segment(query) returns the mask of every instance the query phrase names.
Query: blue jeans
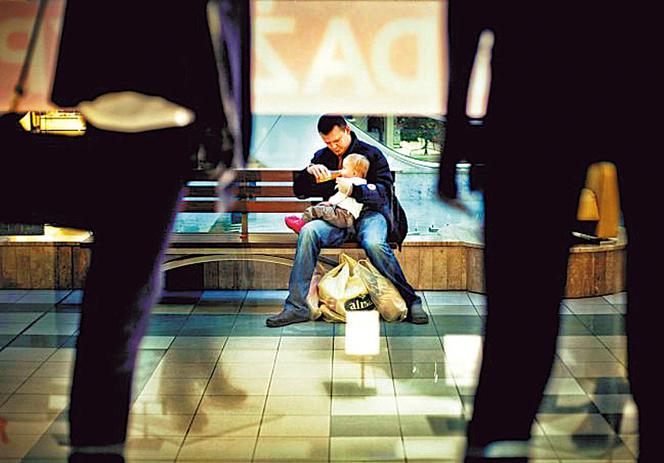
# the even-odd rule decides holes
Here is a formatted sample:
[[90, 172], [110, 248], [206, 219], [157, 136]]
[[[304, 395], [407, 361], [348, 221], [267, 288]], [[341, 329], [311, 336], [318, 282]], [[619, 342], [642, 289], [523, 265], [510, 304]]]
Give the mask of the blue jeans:
[[[284, 311], [291, 311], [302, 317], [309, 317], [310, 312], [306, 302], [306, 298], [311, 280], [321, 249], [325, 247], [333, 247], [340, 246], [353, 234], [353, 230], [348, 228], [343, 229], [335, 227], [322, 220], [313, 220], [305, 225], [300, 231], [294, 263], [289, 282], [289, 294], [284, 305]], [[387, 278], [395, 285], [409, 308], [419, 299], [414, 290], [407, 282], [399, 263], [387, 242], [388, 230], [387, 221], [380, 213], [373, 211], [365, 211], [355, 224], [355, 230], [359, 244], [365, 251], [371, 263]]]

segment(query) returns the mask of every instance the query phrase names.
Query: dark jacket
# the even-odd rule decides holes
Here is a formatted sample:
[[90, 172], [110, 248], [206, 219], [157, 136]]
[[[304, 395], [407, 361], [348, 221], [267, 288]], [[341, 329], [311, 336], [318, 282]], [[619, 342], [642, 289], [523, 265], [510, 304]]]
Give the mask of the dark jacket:
[[[388, 224], [388, 241], [395, 242], [401, 245], [408, 231], [407, 217], [395, 194], [394, 187], [394, 179], [385, 156], [379, 149], [357, 139], [355, 134], [351, 132], [352, 142], [342, 157], [341, 161], [348, 155], [354, 153], [363, 155], [369, 160], [370, 166], [366, 177], [367, 185], [354, 186], [351, 196], [356, 200], [364, 205], [363, 211], [377, 211], [384, 216]], [[325, 201], [335, 193], [335, 182], [331, 181], [317, 184], [314, 177], [304, 169], [296, 175], [294, 182], [294, 193], [299, 198], [305, 198], [313, 196], [322, 196]], [[341, 167], [339, 158], [327, 147], [315, 152], [310, 164], [321, 164], [332, 170], [339, 170]], [[358, 220], [362, 221], [362, 214]]]

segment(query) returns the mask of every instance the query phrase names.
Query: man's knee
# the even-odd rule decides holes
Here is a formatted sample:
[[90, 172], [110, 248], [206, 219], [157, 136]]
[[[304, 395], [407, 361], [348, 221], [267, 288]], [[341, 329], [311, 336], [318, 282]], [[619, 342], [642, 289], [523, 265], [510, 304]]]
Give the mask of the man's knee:
[[320, 241], [320, 234], [315, 221], [313, 221], [305, 224], [301, 229], [299, 233], [298, 242], [298, 246], [303, 245], [309, 245]]
[[372, 255], [384, 254], [389, 253], [390, 249], [386, 242], [381, 240], [363, 240], [361, 243], [362, 248], [366, 251], [367, 254]]

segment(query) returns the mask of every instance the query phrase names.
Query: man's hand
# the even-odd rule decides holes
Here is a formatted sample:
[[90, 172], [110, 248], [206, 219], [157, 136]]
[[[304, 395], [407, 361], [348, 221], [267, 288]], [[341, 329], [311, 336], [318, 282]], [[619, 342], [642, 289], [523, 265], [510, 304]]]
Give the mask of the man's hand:
[[317, 164], [311, 164], [306, 170], [309, 174], [314, 176], [317, 181], [330, 177], [329, 169], [325, 165]]
[[352, 192], [353, 188], [353, 184], [351, 180], [347, 178], [342, 177], [338, 177], [336, 180], [338, 191], [347, 196], [350, 196]]

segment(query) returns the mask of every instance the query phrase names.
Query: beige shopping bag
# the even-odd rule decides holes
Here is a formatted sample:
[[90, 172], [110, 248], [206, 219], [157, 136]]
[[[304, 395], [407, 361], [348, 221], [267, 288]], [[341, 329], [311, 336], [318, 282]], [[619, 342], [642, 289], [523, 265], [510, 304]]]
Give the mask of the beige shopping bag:
[[396, 288], [393, 283], [380, 273], [371, 263], [368, 259], [360, 259], [355, 267], [355, 272], [363, 282], [368, 291], [373, 302], [383, 319], [389, 322], [403, 320], [407, 314], [407, 307], [405, 302]]

